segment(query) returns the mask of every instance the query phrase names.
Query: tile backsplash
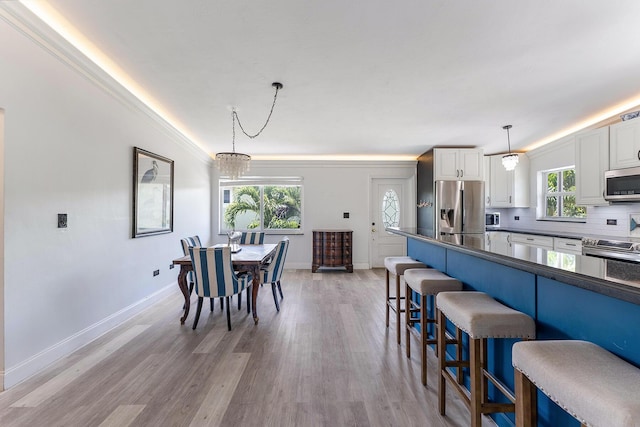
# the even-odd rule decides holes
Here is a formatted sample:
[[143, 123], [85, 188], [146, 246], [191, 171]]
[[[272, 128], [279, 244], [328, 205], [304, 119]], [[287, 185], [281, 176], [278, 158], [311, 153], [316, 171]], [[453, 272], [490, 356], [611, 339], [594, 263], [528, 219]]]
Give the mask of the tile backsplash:
[[[587, 219], [586, 223], [543, 221], [536, 220], [536, 210], [532, 208], [494, 209], [487, 208], [487, 212], [501, 212], [501, 227], [537, 231], [547, 231], [579, 235], [595, 235], [605, 237], [630, 237], [630, 214], [640, 214], [640, 203], [626, 203], [607, 206], [587, 207]], [[615, 220], [616, 225], [607, 225], [608, 220]], [[516, 215], [520, 220], [515, 220]]]

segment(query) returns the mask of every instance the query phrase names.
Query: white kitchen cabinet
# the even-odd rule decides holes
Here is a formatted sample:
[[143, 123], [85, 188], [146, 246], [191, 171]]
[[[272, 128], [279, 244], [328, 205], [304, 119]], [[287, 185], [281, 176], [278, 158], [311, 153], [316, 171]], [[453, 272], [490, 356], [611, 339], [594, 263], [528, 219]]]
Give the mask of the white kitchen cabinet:
[[608, 202], [604, 200], [604, 172], [609, 169], [609, 155], [610, 151], [609, 142], [609, 127], [605, 127], [575, 135], [576, 204], [583, 206], [608, 205]]
[[610, 169], [619, 169], [640, 166], [640, 119], [638, 118], [611, 125], [609, 128], [610, 132]]
[[503, 155], [498, 155], [490, 156], [491, 160], [490, 171], [489, 189], [490, 199], [486, 206], [496, 208], [529, 207], [529, 159], [527, 155], [523, 153], [518, 153], [519, 158], [519, 162], [514, 171], [507, 171], [502, 164], [502, 159]]
[[582, 241], [578, 239], [564, 238], [555, 237], [553, 240], [553, 249], [556, 251], [565, 253], [576, 254], [582, 254]]
[[550, 236], [545, 236], [528, 234], [520, 233], [511, 233], [510, 240], [511, 243], [516, 243], [546, 249], [554, 249], [554, 238]]
[[478, 180], [482, 181], [484, 178], [484, 158], [482, 149], [462, 149], [434, 148], [434, 180]]
[[578, 257], [577, 264], [577, 271], [583, 274], [588, 276], [601, 278], [606, 279], [606, 264], [607, 260], [600, 258], [589, 256]]
[[485, 208], [489, 208], [493, 206], [491, 206], [491, 189], [490, 185], [491, 179], [490, 173], [491, 173], [491, 156], [484, 156], [484, 171], [485, 193]]
[[510, 240], [510, 233], [506, 232], [498, 232], [494, 231], [492, 232], [486, 232], [486, 239], [485, 244], [487, 250], [493, 253], [509, 256], [513, 256], [513, 249]]

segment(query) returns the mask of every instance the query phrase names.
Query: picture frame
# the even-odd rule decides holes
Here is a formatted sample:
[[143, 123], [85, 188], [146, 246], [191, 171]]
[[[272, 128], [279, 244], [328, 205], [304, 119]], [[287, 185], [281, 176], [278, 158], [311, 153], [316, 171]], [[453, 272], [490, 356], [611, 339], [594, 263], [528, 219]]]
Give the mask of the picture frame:
[[134, 160], [133, 165], [133, 218], [132, 237], [136, 238], [173, 232], [174, 170], [174, 161], [170, 159], [137, 147], [133, 147]]

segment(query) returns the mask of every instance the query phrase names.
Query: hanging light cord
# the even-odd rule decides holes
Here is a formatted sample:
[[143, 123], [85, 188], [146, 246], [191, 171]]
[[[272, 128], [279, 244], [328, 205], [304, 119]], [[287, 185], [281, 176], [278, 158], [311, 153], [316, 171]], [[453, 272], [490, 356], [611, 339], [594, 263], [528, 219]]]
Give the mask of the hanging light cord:
[[508, 144], [509, 154], [511, 154], [510, 144], [510, 140], [509, 129], [513, 126], [509, 125], [506, 125], [502, 128], [505, 129], [506, 129], [508, 138]]
[[240, 128], [245, 135], [251, 139], [253, 139], [260, 135], [263, 130], [265, 129], [269, 122], [273, 112], [276, 103], [278, 92], [284, 86], [280, 83], [275, 82], [271, 85], [275, 88], [275, 92], [273, 102], [268, 116], [265, 123], [262, 127], [256, 134], [252, 135], [248, 134], [244, 129], [241, 123], [237, 112], [233, 108], [232, 115], [232, 129], [233, 133], [232, 138], [232, 142], [233, 152], [235, 152], [235, 122], [237, 121]]

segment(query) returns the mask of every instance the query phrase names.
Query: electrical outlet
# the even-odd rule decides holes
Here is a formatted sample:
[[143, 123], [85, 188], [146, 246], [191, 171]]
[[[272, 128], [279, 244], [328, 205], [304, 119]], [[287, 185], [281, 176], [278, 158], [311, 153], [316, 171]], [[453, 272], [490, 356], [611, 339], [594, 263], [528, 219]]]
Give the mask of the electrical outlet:
[[617, 225], [617, 219], [607, 219], [606, 221], [607, 225]]
[[518, 216], [514, 216], [514, 220], [518, 221], [519, 219], [520, 221], [520, 217]]
[[155, 270], [154, 269], [153, 274], [154, 277], [159, 275], [160, 273], [160, 271], [159, 270]]
[[169, 269], [174, 269], [175, 265], [174, 264], [170, 264]]

